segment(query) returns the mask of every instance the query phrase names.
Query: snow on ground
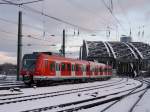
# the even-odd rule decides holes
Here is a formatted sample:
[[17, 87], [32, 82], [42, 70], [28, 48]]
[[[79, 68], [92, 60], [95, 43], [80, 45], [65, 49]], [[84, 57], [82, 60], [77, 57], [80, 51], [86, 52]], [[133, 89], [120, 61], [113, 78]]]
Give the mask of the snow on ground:
[[[107, 112], [118, 112], [119, 109], [119, 112], [129, 112], [131, 108], [139, 98], [139, 96], [144, 92], [142, 91], [136, 94], [131, 95], [127, 97], [126, 97], [118, 102], [109, 109], [108, 108]], [[147, 86], [145, 85], [141, 88], [137, 90], [139, 90], [143, 88], [143, 89]], [[141, 111], [139, 112], [143, 112], [145, 111]]]
[[[22, 89], [22, 91], [24, 94], [22, 95], [27, 95], [38, 94], [50, 92], [60, 91], [65, 90], [73, 89], [87, 87], [90, 85], [90, 86], [101, 85], [109, 83], [117, 82], [123, 79], [119, 78], [112, 78], [114, 79], [110, 79], [109, 81], [100, 81], [85, 83], [79, 84], [75, 84], [61, 85], [54, 86], [48, 87], [42, 87], [32, 88], [28, 88]], [[7, 90], [3, 90], [5, 93], [10, 92]], [[1, 96], [1, 92], [0, 94]]]
[[134, 112], [150, 112], [150, 90], [148, 90], [142, 98], [133, 111]]
[[[1, 105], [0, 108], [0, 112], [10, 112], [15, 111], [15, 112], [32, 109], [43, 107], [44, 107], [66, 103], [70, 102], [83, 100], [91, 98], [93, 98], [92, 94], [96, 92], [98, 92], [98, 96], [103, 96], [112, 93], [116, 93], [119, 91], [127, 90], [132, 88], [140, 84], [139, 82], [131, 79], [128, 80], [128, 83], [125, 78], [123, 81], [125, 82], [118, 84], [114, 86], [97, 89], [83, 92], [79, 92], [81, 95], [79, 98], [78, 93], [76, 93], [64, 95], [59, 96], [55, 97], [51, 97], [35, 100], [22, 102], [9, 104]], [[44, 87], [33, 89], [34, 88], [22, 89], [23, 95], [28, 95], [35, 94], [51, 92], [63, 90], [67, 90], [70, 89], [86, 87], [88, 86], [101, 85], [121, 80], [122, 79], [115, 79], [115, 78], [108, 81], [101, 81], [86, 83], [78, 84], [62, 85], [50, 87]], [[8, 97], [6, 96], [7, 97], [2, 97], [4, 98]], [[23, 96], [22, 95], [18, 95], [21, 96]], [[4, 102], [2, 101], [0, 101], [0, 102]], [[9, 107], [9, 108], [6, 107], [10, 106]], [[9, 91], [4, 91], [7, 92]]]
[[[138, 93], [124, 98], [124, 99], [120, 101], [107, 110], [105, 111], [108, 112], [129, 112], [132, 107], [139, 98], [140, 95], [143, 94], [144, 91], [142, 91]], [[144, 96], [136, 106], [133, 110], [133, 112], [150, 112], [150, 90], [148, 90]], [[111, 103], [107, 104], [106, 104], [98, 106], [88, 109], [79, 111], [80, 112], [99, 112], [101, 111], [106, 107], [104, 106], [108, 107], [106, 106], [113, 104]], [[148, 85], [144, 84], [142, 87], [142, 88], [138, 89], [137, 90], [137, 91], [143, 88], [143, 89]]]
[[[84, 109], [77, 111], [80, 112], [100, 112], [106, 107], [112, 104], [113, 103], [115, 102], [109, 102], [111, 103], [104, 104], [99, 106], [93, 107], [89, 109]], [[115, 112], [119, 112], [121, 111], [117, 111]]]
[[0, 74], [0, 81], [5, 81], [3, 80], [8, 81], [16, 81], [16, 75], [6, 75]]

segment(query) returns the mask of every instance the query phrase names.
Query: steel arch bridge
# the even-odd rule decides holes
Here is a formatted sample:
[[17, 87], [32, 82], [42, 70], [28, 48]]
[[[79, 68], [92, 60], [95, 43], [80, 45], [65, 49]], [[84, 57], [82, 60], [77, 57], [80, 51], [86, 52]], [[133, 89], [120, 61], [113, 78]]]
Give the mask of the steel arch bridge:
[[84, 39], [83, 44], [80, 48], [80, 53], [79, 58], [82, 60], [88, 60], [102, 62], [113, 66], [114, 69], [116, 69], [118, 74], [120, 74], [124, 75], [129, 74], [134, 77], [135, 76], [137, 76], [140, 71], [143, 70], [148, 70], [149, 66], [150, 66], [149, 61], [150, 63], [150, 45], [140, 42], [132, 42], [128, 43], [112, 41], [107, 42], [99, 41], [85, 41]]

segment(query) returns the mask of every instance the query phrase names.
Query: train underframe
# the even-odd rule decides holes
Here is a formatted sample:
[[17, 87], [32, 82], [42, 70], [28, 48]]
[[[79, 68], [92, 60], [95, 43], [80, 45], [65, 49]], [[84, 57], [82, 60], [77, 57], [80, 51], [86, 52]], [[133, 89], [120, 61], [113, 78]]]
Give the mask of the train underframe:
[[50, 77], [52, 78], [48, 77], [50, 78], [46, 77], [38, 77], [38, 78], [31, 75], [29, 76], [25, 76], [23, 75], [22, 79], [26, 85], [30, 86], [33, 85], [48, 85], [46, 84], [50, 85], [52, 84], [53, 86], [53, 83], [61, 83], [59, 84], [64, 83], [83, 83], [95, 81], [103, 81], [107, 80], [111, 78], [111, 76], [107, 76], [91, 77], [65, 77], [61, 78], [57, 77]]

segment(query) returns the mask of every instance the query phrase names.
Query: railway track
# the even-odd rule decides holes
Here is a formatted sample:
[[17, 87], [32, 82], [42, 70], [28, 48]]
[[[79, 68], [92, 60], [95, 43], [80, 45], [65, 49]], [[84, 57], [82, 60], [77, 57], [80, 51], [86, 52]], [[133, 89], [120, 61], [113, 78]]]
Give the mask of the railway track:
[[147, 84], [147, 86], [142, 94], [140, 94], [138, 99], [134, 104], [129, 111], [129, 112], [133, 112], [133, 111], [136, 107], [137, 105], [146, 93], [148, 90], [149, 88], [150, 90], [150, 80], [148, 79], [143, 79], [141, 80], [142, 82]]
[[133, 103], [130, 109], [128, 109], [128, 112], [133, 112], [134, 109], [138, 103], [147, 91], [149, 89], [150, 83], [149, 81], [143, 80], [139, 79], [141, 80], [138, 79], [138, 82], [139, 80], [142, 84], [143, 86], [146, 82], [147, 86], [142, 87], [144, 86], [139, 87], [141, 88], [136, 88], [134, 89], [126, 95], [119, 99], [107, 106], [102, 110], [100, 111], [103, 112], [111, 112], [112, 111], [111, 108], [118, 103], [122, 101], [126, 98], [130, 96], [138, 94], [137, 100], [136, 100], [134, 104]]
[[[126, 94], [120, 95], [118, 95], [118, 94], [126, 92], [126, 91], [122, 91], [120, 92], [119, 92], [107, 95], [94, 98], [84, 100], [80, 101], [67, 103], [53, 106], [45, 107], [31, 110], [21, 111], [24, 112], [38, 112], [50, 110], [52, 111], [63, 112], [69, 112], [78, 111], [84, 109], [86, 109], [101, 105], [107, 103], [118, 100], [124, 97], [125, 95]], [[67, 107], [71, 106], [73, 105], [76, 107], [70, 108]], [[106, 97], [110, 97], [113, 96], [113, 98], [110, 98], [106, 99]], [[75, 106], [77, 105], [82, 105], [80, 106]], [[89, 104], [86, 103], [90, 102], [89, 103]], [[86, 105], [84, 104], [85, 102], [86, 104]], [[68, 109], [63, 109], [66, 108]], [[128, 91], [130, 90], [126, 90]], [[53, 109], [55, 110], [52, 110]]]
[[18, 88], [16, 87], [22, 88], [26, 88], [27, 87], [24, 83], [19, 81], [20, 82], [16, 82], [6, 81], [0, 81], [0, 90], [7, 90], [11, 88]]
[[[131, 92], [135, 89], [140, 87], [142, 86], [142, 82], [141, 84], [133, 88], [125, 90], [119, 91], [120, 92], [116, 92], [109, 94], [100, 96], [95, 96], [95, 97], [83, 100], [77, 101], [66, 103], [61, 104], [57, 105], [48, 106], [40, 108], [33, 109], [24, 111], [22, 112], [35, 112], [48, 111], [52, 111], [65, 112], [63, 111], [68, 112], [76, 111], [78, 110], [85, 109], [93, 107], [100, 105], [101, 105], [111, 102], [121, 99]], [[72, 107], [73, 104], [73, 109]], [[96, 95], [96, 93], [94, 94]]]
[[50, 92], [38, 94], [31, 95], [21, 96], [15, 97], [5, 98], [1, 98], [0, 101], [0, 105], [2, 105], [21, 102], [27, 101], [36, 100], [52, 97], [56, 97], [58, 96], [70, 94], [82, 92], [93, 90], [99, 89], [101, 88], [105, 88], [115, 86], [119, 84], [125, 83], [127, 81], [124, 79], [125, 80], [121, 79], [118, 81], [117, 81], [100, 85], [91, 86], [79, 88], [73, 89], [64, 90], [60, 91]]

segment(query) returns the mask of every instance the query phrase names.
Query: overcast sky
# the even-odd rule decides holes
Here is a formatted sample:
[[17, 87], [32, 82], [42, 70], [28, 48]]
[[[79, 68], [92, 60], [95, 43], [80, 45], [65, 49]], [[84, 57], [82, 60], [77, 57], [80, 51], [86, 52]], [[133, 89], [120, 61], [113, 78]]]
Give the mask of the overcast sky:
[[[57, 21], [33, 12], [27, 8], [18, 8], [17, 6], [0, 4], [0, 63], [9, 62], [16, 63], [17, 38], [17, 29], [18, 11], [22, 9], [23, 15], [23, 36], [24, 34], [23, 41], [23, 53], [30, 53], [34, 51], [51, 51], [58, 52], [60, 48], [62, 39], [62, 30], [65, 29], [67, 37], [66, 35], [67, 50], [68, 56], [73, 57], [78, 57], [79, 46], [81, 45], [83, 40], [108, 41], [119, 41], [120, 35], [129, 35], [130, 27], [132, 32], [133, 41], [140, 41], [148, 43], [150, 42], [150, 34], [149, 30], [150, 26], [150, 0], [113, 0], [113, 10], [112, 8], [113, 16], [103, 3], [105, 2], [108, 7], [111, 9], [110, 0], [54, 0], [44, 0], [46, 1], [26, 5], [46, 14], [63, 20], [75, 25], [82, 27], [83, 28], [74, 27]], [[9, 0], [15, 3], [27, 2], [28, 1], [34, 1], [32, 0]], [[30, 34], [32, 37], [42, 39], [38, 40], [31, 38], [25, 37]], [[107, 37], [106, 34], [108, 29], [110, 29], [110, 37]], [[79, 28], [80, 35], [77, 34]], [[141, 35], [144, 30], [144, 36]], [[53, 44], [57, 46], [48, 46]], [[140, 36], [138, 36], [138, 32], [140, 32]], [[75, 36], [73, 35], [75, 30]], [[26, 46], [30, 44], [32, 46]], [[0, 1], [0, 3], [4, 1]]]

